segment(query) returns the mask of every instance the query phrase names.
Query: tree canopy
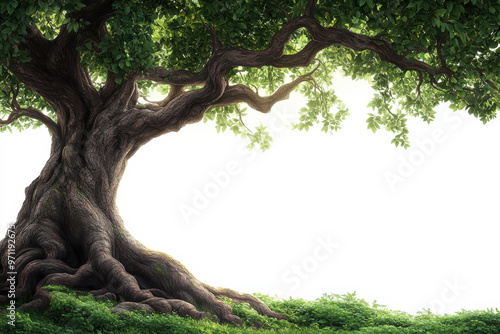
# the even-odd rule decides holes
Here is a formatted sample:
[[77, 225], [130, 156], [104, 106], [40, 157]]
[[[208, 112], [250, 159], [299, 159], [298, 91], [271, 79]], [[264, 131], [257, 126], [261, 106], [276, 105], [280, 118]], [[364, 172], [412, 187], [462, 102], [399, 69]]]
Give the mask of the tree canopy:
[[[152, 0], [136, 1], [114, 0], [13, 0], [0, 3], [0, 130], [23, 129], [45, 125], [53, 136], [50, 156], [40, 175], [26, 189], [26, 197], [13, 228], [17, 254], [15, 266], [11, 263], [9, 237], [0, 241], [0, 303], [10, 302], [10, 279], [16, 280], [15, 299], [33, 298], [18, 309], [48, 307], [51, 295], [44, 287], [50, 285], [63, 285], [94, 294], [96, 298], [120, 300], [114, 312], [143, 309], [191, 316], [198, 319], [215, 315], [223, 322], [242, 323], [222, 297], [248, 304], [260, 314], [279, 319], [286, 319], [254, 296], [223, 288], [215, 288], [198, 280], [179, 262], [166, 254], [153, 251], [140, 244], [127, 230], [115, 204], [118, 187], [129, 159], [141, 147], [152, 139], [202, 120], [213, 122], [218, 131], [230, 131], [250, 139], [250, 147], [268, 148], [272, 139], [264, 126], [250, 129], [245, 125], [246, 105], [261, 114], [270, 112], [274, 104], [287, 98], [292, 91], [300, 91], [309, 101], [299, 112], [293, 127], [304, 131], [317, 124], [326, 132], [338, 131], [349, 110], [336, 95], [331, 83], [336, 74], [369, 81], [376, 92], [369, 105], [374, 111], [368, 114], [367, 129], [374, 131], [384, 129], [394, 134], [393, 142], [396, 146], [409, 147], [407, 121], [410, 115], [431, 123], [439, 103], [448, 103], [452, 109], [464, 109], [485, 123], [495, 118], [499, 103], [499, 81], [500, 1], [472, 0], [435, 1], [311, 0], [268, 1], [260, 0]], [[151, 101], [152, 90], [159, 90], [165, 97], [159, 101]]]
[[[341, 73], [354, 79], [368, 80], [376, 92], [369, 105], [374, 111], [368, 115], [367, 127], [374, 132], [382, 128], [394, 133], [393, 144], [409, 146], [407, 123], [409, 115], [430, 122], [434, 119], [435, 108], [440, 102], [449, 103], [452, 109], [465, 109], [485, 123], [495, 118], [499, 104], [500, 60], [498, 49], [500, 38], [500, 1], [467, 0], [423, 1], [324, 0], [318, 1], [294, 0], [281, 1], [247, 0], [224, 1], [210, 0], [146, 0], [142, 1], [104, 0], [66, 0], [24, 1], [4, 1], [0, 6], [1, 21], [0, 26], [0, 101], [1, 131], [47, 125], [52, 133], [62, 131], [56, 126], [65, 123], [65, 116], [55, 111], [57, 85], [41, 87], [57, 73], [62, 80], [91, 99], [94, 92], [83, 92], [81, 81], [89, 81], [102, 96], [131, 84], [136, 85], [142, 97], [147, 98], [153, 88], [171, 97], [178, 96], [178, 90], [199, 90], [208, 84], [218, 85], [212, 74], [220, 70], [228, 85], [210, 104], [211, 109], [204, 113], [204, 121], [213, 121], [219, 131], [229, 130], [251, 139], [251, 144], [266, 149], [271, 139], [265, 128], [248, 129], [244, 124], [245, 108], [239, 106], [242, 102], [261, 112], [268, 112], [275, 102], [284, 98], [301, 83], [297, 89], [308, 98], [307, 107], [301, 109], [294, 127], [304, 131], [318, 123], [325, 132], [338, 131], [349, 110], [335, 94], [335, 87], [331, 87], [332, 76]], [[168, 99], [155, 103], [135, 99], [133, 107], [156, 111], [168, 103]]]

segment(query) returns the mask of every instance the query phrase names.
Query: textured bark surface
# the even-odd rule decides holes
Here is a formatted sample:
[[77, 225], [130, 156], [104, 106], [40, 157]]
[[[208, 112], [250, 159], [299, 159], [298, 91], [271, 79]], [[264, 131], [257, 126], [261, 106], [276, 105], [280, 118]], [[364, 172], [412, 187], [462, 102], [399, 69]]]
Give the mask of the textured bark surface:
[[[409, 60], [395, 52], [389, 43], [377, 37], [369, 37], [334, 27], [323, 27], [314, 17], [316, 1], [310, 0], [303, 17], [292, 19], [273, 36], [269, 48], [256, 51], [226, 47], [219, 41], [213, 28], [209, 27], [214, 47], [213, 53], [201, 72], [193, 73], [180, 69], [153, 68], [143, 73], [130, 73], [121, 84], [116, 84], [114, 73], [109, 73], [107, 80], [100, 89], [96, 88], [86, 70], [81, 66], [77, 47], [89, 41], [95, 41], [103, 31], [106, 19], [112, 15], [111, 0], [87, 1], [87, 7], [71, 16], [90, 22], [78, 35], [63, 28], [55, 40], [47, 40], [33, 25], [22, 47], [29, 51], [32, 59], [29, 63], [10, 62], [6, 67], [20, 80], [43, 97], [53, 108], [57, 118], [56, 123], [35, 108], [21, 108], [13, 95], [11, 113], [8, 119], [0, 121], [0, 125], [7, 124], [24, 115], [40, 120], [50, 129], [53, 138], [50, 158], [39, 176], [26, 190], [26, 199], [19, 214], [15, 229], [16, 243], [17, 299], [33, 296], [32, 300], [20, 308], [44, 308], [50, 303], [50, 297], [42, 287], [61, 284], [79, 290], [92, 292], [98, 298], [109, 298], [121, 301], [116, 310], [144, 308], [166, 313], [173, 312], [198, 318], [215, 315], [223, 322], [240, 323], [240, 319], [232, 314], [231, 308], [217, 297], [224, 297], [248, 303], [260, 313], [272, 317], [283, 318], [253, 296], [226, 289], [214, 288], [200, 282], [181, 264], [168, 255], [150, 250], [137, 242], [126, 230], [115, 205], [116, 192], [128, 160], [140, 147], [155, 137], [180, 129], [187, 124], [199, 121], [209, 108], [244, 102], [259, 112], [269, 112], [275, 103], [286, 98], [302, 82], [312, 80], [313, 71], [281, 87], [271, 96], [263, 97], [244, 85], [230, 86], [225, 77], [230, 69], [240, 66], [302, 67], [310, 64], [318, 52], [332, 45], [341, 45], [357, 51], [372, 50], [382, 59], [404, 70], [412, 70], [427, 74], [432, 79], [435, 74], [451, 75], [447, 67], [434, 68], [421, 61]], [[141, 106], [137, 104], [139, 96], [137, 83], [140, 79], [171, 85], [170, 94], [162, 101]], [[305, 27], [313, 38], [302, 50], [292, 55], [284, 55], [285, 46], [294, 32]], [[7, 302], [7, 237], [0, 244], [0, 302]], [[185, 86], [203, 86], [199, 89], [185, 90]]]
[[[233, 315], [230, 307], [216, 298], [222, 296], [250, 304], [261, 313], [273, 317], [280, 317], [255, 297], [224, 289], [213, 288], [198, 281], [182, 264], [165, 254], [148, 249], [136, 241], [126, 230], [115, 205], [115, 198], [118, 185], [126, 165], [127, 155], [133, 145], [125, 139], [121, 140], [113, 129], [104, 127], [79, 136], [81, 140], [63, 146], [55, 139], [52, 155], [40, 175], [26, 191], [26, 200], [21, 210], [15, 227], [16, 243], [17, 299], [34, 295], [32, 301], [21, 306], [20, 309], [48, 307], [50, 299], [48, 294], [42, 287], [48, 285], [64, 285], [78, 290], [91, 292], [98, 298], [107, 298], [122, 301], [115, 310], [144, 308], [166, 313], [175, 312], [197, 318], [215, 315], [222, 321], [239, 323], [239, 319]], [[2, 256], [2, 268], [7, 268], [7, 238], [0, 245]], [[0, 302], [7, 302], [7, 287], [3, 286]], [[3, 270], [3, 281], [7, 270]]]

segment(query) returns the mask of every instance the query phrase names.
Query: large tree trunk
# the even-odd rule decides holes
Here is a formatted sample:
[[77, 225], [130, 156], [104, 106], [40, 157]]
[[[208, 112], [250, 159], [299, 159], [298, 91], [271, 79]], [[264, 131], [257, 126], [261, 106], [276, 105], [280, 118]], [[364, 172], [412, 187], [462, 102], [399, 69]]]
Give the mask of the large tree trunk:
[[[197, 318], [216, 315], [221, 321], [240, 323], [239, 318], [233, 315], [230, 306], [216, 298], [221, 296], [228, 297], [238, 302], [247, 302], [262, 314], [274, 317], [281, 317], [253, 296], [239, 293], [227, 289], [213, 288], [200, 282], [180, 263], [166, 254], [150, 250], [135, 240], [125, 228], [115, 204], [116, 192], [127, 162], [134, 149], [126, 139], [121, 140], [114, 128], [103, 128], [84, 133], [75, 133], [65, 146], [56, 139], [53, 140], [51, 155], [41, 174], [26, 190], [26, 199], [19, 214], [15, 229], [16, 263], [16, 300], [34, 294], [33, 300], [20, 308], [43, 308], [48, 306], [51, 296], [41, 287], [48, 285], [63, 285], [79, 290], [91, 292], [99, 298], [110, 298], [123, 302], [116, 307], [117, 311], [142, 308], [167, 313], [172, 311]], [[8, 242], [6, 237], [0, 244], [1, 264], [1, 281], [0, 302], [8, 302], [8, 285], [6, 280], [9, 269], [7, 263]]]

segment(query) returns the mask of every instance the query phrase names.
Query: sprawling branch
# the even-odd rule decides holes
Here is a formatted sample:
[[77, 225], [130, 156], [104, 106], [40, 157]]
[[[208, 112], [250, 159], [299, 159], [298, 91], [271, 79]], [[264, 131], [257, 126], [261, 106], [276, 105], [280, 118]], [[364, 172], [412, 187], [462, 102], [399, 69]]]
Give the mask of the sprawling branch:
[[12, 110], [6, 120], [0, 120], [0, 126], [4, 126], [12, 123], [21, 117], [25, 116], [39, 121], [46, 125], [53, 134], [59, 137], [61, 135], [59, 126], [49, 117], [44, 114], [39, 110], [33, 107], [23, 108], [20, 105], [17, 99], [19, 92], [19, 85], [15, 86], [17, 87], [12, 86], [7, 90], [3, 90], [6, 96], [11, 96], [11, 102], [8, 103]]
[[[80, 65], [80, 53], [76, 48], [83, 43], [97, 38], [104, 28], [106, 20], [113, 14], [112, 0], [89, 0], [84, 2], [86, 6], [80, 10], [68, 14], [66, 16], [86, 25], [82, 25], [78, 32], [67, 30], [67, 25], [63, 25], [58, 36], [53, 40], [46, 39], [36, 26], [27, 27], [27, 34], [20, 46], [28, 51], [31, 61], [24, 63], [10, 60], [7, 68], [28, 87], [35, 91], [53, 107], [62, 130], [63, 134], [72, 132], [77, 128], [83, 126], [88, 123], [90, 118], [95, 117], [101, 101], [100, 96], [91, 79], [89, 73]], [[45, 119], [30, 110], [23, 110], [24, 115], [29, 114], [37, 117], [43, 122], [50, 125], [54, 133], [53, 125]]]
[[[336, 27], [323, 27], [315, 17], [317, 0], [308, 0], [304, 16], [292, 19], [275, 33], [268, 48], [264, 50], [249, 50], [237, 47], [225, 47], [218, 38], [214, 27], [208, 26], [214, 46], [213, 54], [200, 72], [196, 73], [180, 69], [167, 70], [160, 67], [150, 69], [140, 75], [132, 74], [120, 85], [115, 82], [114, 75], [110, 74], [103, 88], [98, 92], [92, 83], [89, 74], [81, 67], [77, 46], [86, 41], [98, 41], [106, 32], [105, 23], [114, 13], [111, 0], [87, 0], [85, 8], [67, 15], [71, 18], [89, 23], [77, 33], [68, 31], [64, 25], [58, 37], [52, 41], [46, 40], [36, 27], [32, 27], [24, 46], [33, 54], [33, 62], [22, 64], [12, 62], [9, 68], [18, 78], [40, 94], [53, 106], [64, 133], [68, 124], [92, 124], [102, 106], [119, 99], [127, 102], [120, 104], [126, 108], [133, 108], [138, 96], [135, 80], [149, 80], [174, 87], [167, 98], [159, 103], [132, 109], [131, 114], [116, 119], [123, 126], [127, 125], [139, 138], [150, 138], [169, 131], [175, 131], [184, 125], [201, 119], [204, 112], [213, 106], [227, 105], [232, 103], [245, 102], [259, 110], [267, 112], [272, 104], [287, 95], [296, 86], [296, 82], [284, 86], [270, 97], [261, 97], [249, 88], [241, 85], [229, 86], [224, 77], [230, 69], [241, 66], [248, 67], [271, 66], [281, 68], [304, 67], [310, 64], [321, 50], [334, 45], [340, 45], [358, 51], [369, 50], [375, 52], [382, 60], [393, 64], [404, 71], [416, 71], [419, 75], [419, 90], [423, 74], [429, 74], [431, 84], [435, 83], [436, 74], [444, 74], [450, 77], [453, 73], [446, 65], [438, 51], [442, 67], [437, 69], [422, 61], [406, 58], [406, 54], [397, 54], [389, 42], [379, 36], [371, 37]], [[292, 34], [303, 27], [308, 30], [313, 39], [300, 51], [291, 55], [284, 54], [286, 44], [290, 41]], [[184, 92], [185, 86], [204, 86], [196, 91]]]
[[[255, 67], [270, 66], [291, 68], [307, 66], [314, 60], [318, 52], [332, 45], [341, 45], [357, 51], [370, 50], [376, 53], [383, 60], [394, 64], [403, 70], [425, 72], [432, 76], [442, 73], [451, 75], [451, 70], [444, 68], [434, 68], [428, 64], [418, 60], [408, 59], [396, 53], [388, 41], [355, 33], [348, 30], [334, 27], [324, 28], [315, 18], [301, 17], [293, 20], [287, 24], [273, 36], [271, 44], [268, 49], [255, 51], [238, 48], [227, 48], [221, 49], [214, 53], [202, 71], [196, 74], [180, 70], [164, 70], [158, 69], [150, 70], [146, 77], [156, 81], [171, 84], [175, 83], [186, 84], [200, 84], [206, 73], [206, 81], [223, 81], [225, 75], [229, 69], [240, 66]], [[143, 116], [146, 123], [154, 121], [154, 126], [157, 130], [160, 126], [171, 127], [172, 114], [175, 114], [179, 124], [185, 124], [201, 118], [200, 114], [191, 112], [195, 106], [206, 105], [227, 105], [232, 101], [241, 103], [244, 98], [258, 106], [263, 104], [257, 101], [249, 88], [239, 85], [229, 87], [223, 91], [217, 90], [210, 91], [208, 84], [202, 89], [207, 99], [194, 99], [185, 104], [184, 111], [176, 109], [169, 105], [162, 109], [159, 114], [143, 112]], [[284, 55], [284, 49], [292, 34], [299, 28], [306, 28], [311, 34], [313, 38], [300, 52], [292, 55]], [[309, 13], [313, 13], [314, 1], [310, 1]], [[186, 98], [197, 96], [184, 94]], [[207, 108], [198, 108], [201, 113]]]
[[278, 102], [289, 98], [290, 93], [302, 82], [312, 80], [312, 75], [316, 70], [316, 69], [311, 72], [300, 76], [291, 82], [283, 85], [279, 88], [272, 95], [263, 97], [245, 85], [239, 84], [227, 87], [223, 95], [210, 106], [213, 107], [217, 107], [231, 105], [239, 103], [246, 103], [252, 108], [263, 113], [269, 113], [274, 104]]
[[442, 74], [451, 75], [452, 71], [446, 67], [438, 68], [434, 68], [428, 64], [422, 61], [411, 59], [407, 59], [402, 55], [397, 54], [390, 43], [379, 37], [371, 37], [364, 35], [355, 33], [345, 29], [334, 27], [323, 27], [316, 20], [304, 17], [294, 20], [294, 29], [305, 28], [311, 33], [313, 40], [307, 44], [305, 48], [299, 53], [292, 55], [285, 55], [276, 60], [272, 65], [278, 67], [286, 67], [297, 66], [297, 62], [301, 66], [308, 65], [314, 58], [318, 52], [332, 45], [339, 45], [350, 48], [356, 51], [370, 50], [374, 52], [379, 56], [381, 60], [392, 63], [403, 70], [418, 71], [422, 71], [431, 75]]
[[64, 136], [79, 126], [85, 124], [84, 120], [87, 109], [85, 104], [79, 91], [73, 87], [63, 78], [47, 71], [44, 60], [33, 58], [33, 62], [27, 63], [11, 62], [8, 68], [15, 76], [29, 88], [38, 93], [45, 101], [51, 105], [61, 126], [61, 134]]
[[160, 101], [153, 101], [149, 100], [146, 96], [141, 95], [140, 97], [141, 97], [147, 102], [149, 102], [142, 108], [159, 111], [174, 99], [181, 95], [181, 94], [185, 92], [184, 90], [184, 86], [174, 85], [172, 85], [168, 94], [167, 97]]
[[58, 125], [49, 117], [44, 114], [39, 110], [35, 108], [30, 107], [28, 108], [20, 108], [11, 112], [6, 120], [0, 120], [0, 126], [4, 126], [12, 123], [21, 117], [26, 116], [37, 120], [41, 122], [47, 126], [47, 127], [55, 136], [60, 137], [60, 129]]
[[[200, 121], [207, 110], [212, 107], [229, 105], [244, 102], [262, 112], [268, 112], [273, 104], [283, 99], [301, 82], [314, 79], [309, 74], [301, 77], [289, 84], [283, 86], [271, 96], [261, 97], [247, 86], [241, 85], [229, 86], [225, 77], [230, 68], [243, 67], [256, 67], [271, 66], [281, 68], [306, 67], [312, 62], [320, 51], [330, 46], [339, 45], [359, 52], [369, 50], [376, 53], [382, 61], [389, 62], [404, 71], [416, 71], [420, 78], [418, 90], [423, 81], [422, 75], [427, 74], [430, 78], [431, 85], [436, 82], [435, 76], [441, 73], [451, 77], [454, 73], [442, 63], [443, 67], [435, 68], [421, 60], [407, 59], [405, 54], [398, 54], [389, 42], [378, 36], [372, 37], [356, 33], [337, 27], [324, 27], [314, 17], [317, 1], [308, 0], [305, 15], [291, 20], [275, 33], [268, 48], [264, 50], [249, 50], [238, 47], [226, 47], [218, 45], [202, 70], [197, 73], [181, 70], [168, 70], [160, 68], [151, 69], [139, 79], [172, 85], [176, 87], [175, 94], [160, 103], [148, 105], [142, 108], [136, 108], [119, 119], [121, 131], [128, 132], [130, 139], [143, 143], [162, 134], [172, 131], [177, 131], [186, 124]], [[313, 38], [299, 53], [284, 55], [285, 47], [294, 32], [302, 28], [307, 29]], [[183, 86], [205, 85], [200, 89], [184, 92]], [[211, 30], [212, 38], [215, 44], [217, 39], [215, 31]]]
[[159, 67], [148, 69], [146, 74], [144, 74], [141, 80], [149, 80], [153, 81], [157, 83], [173, 85], [184, 86], [195, 86], [204, 85], [208, 77], [208, 71], [206, 67], [201, 71], [197, 73], [193, 73], [186, 70], [179, 69], [169, 70]]
[[23, 115], [20, 113], [11, 112], [8, 117], [8, 118], [4, 120], [0, 120], [0, 126], [4, 126], [12, 123], [18, 119]]

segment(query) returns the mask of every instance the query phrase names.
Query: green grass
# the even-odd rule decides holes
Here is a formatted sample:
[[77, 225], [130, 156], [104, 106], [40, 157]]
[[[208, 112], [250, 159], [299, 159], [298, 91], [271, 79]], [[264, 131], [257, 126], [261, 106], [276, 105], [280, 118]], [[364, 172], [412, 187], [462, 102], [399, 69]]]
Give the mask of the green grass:
[[206, 319], [199, 321], [175, 315], [148, 314], [141, 312], [132, 312], [127, 316], [111, 313], [110, 308], [115, 303], [108, 301], [96, 301], [92, 296], [79, 294], [64, 287], [49, 287], [52, 294], [51, 308], [43, 312], [17, 312], [15, 327], [8, 325], [9, 320], [5, 314], [0, 315], [0, 333], [68, 334], [77, 333], [114, 333], [127, 334], [180, 333], [184, 334], [215, 333], [325, 333], [418, 333], [427, 334], [450, 333], [500, 333], [500, 310], [476, 311], [464, 311], [451, 315], [438, 316], [427, 311], [415, 316], [402, 312], [389, 310], [376, 304], [370, 304], [352, 294], [342, 295], [326, 295], [314, 301], [308, 301], [300, 299], [278, 300], [267, 296], [256, 295], [268, 304], [271, 309], [289, 316], [289, 320], [278, 320], [260, 316], [246, 304], [232, 304], [234, 312], [243, 320], [244, 326], [222, 325], [212, 320]]

